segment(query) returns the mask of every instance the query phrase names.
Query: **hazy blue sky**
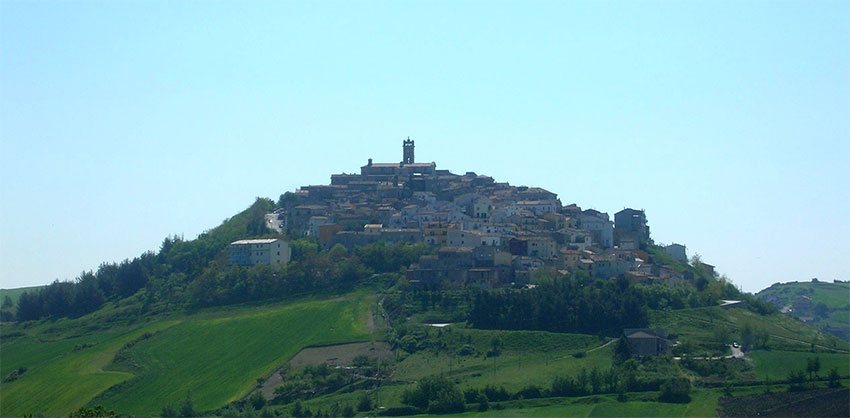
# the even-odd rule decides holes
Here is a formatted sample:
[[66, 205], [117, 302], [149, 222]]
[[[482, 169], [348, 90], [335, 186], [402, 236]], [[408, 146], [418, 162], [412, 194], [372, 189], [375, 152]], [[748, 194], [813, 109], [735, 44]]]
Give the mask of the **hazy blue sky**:
[[683, 243], [747, 291], [757, 291], [777, 281], [850, 279], [850, 1], [483, 2], [177, 2], [173, 1], [17, 2], [2, 0], [0, 4], [0, 287], [10, 288], [75, 278], [81, 271], [157, 249], [165, 236], [176, 233], [191, 238], [250, 205], [256, 196], [276, 197], [305, 184], [327, 184], [332, 173], [357, 172], [370, 156], [377, 162], [400, 162], [402, 138], [415, 139], [417, 161], [436, 161], [438, 168], [487, 174], [516, 185], [537, 185], [558, 193], [563, 202], [614, 213], [625, 207], [646, 208], [655, 241]]

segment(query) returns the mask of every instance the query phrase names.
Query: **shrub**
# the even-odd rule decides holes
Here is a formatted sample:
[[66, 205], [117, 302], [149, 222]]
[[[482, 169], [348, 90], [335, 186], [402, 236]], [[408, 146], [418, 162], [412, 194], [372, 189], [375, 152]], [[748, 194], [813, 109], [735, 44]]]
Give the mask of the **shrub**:
[[190, 392], [187, 396], [182, 403], [179, 412], [179, 417], [184, 418], [192, 418], [198, 415], [196, 411], [195, 411]]
[[788, 378], [789, 386], [788, 391], [791, 392], [800, 391], [804, 390], [804, 385], [806, 378], [804, 371], [800, 370], [794, 370], [789, 373]]
[[92, 408], [84, 406], [75, 411], [70, 413], [69, 418], [109, 418], [117, 416], [115, 412], [111, 410], [107, 411], [102, 405], [98, 405]]
[[8, 383], [16, 380], [27, 371], [26, 367], [20, 367], [19, 369], [15, 370], [12, 371], [8, 376], [3, 379], [3, 383]]
[[469, 344], [465, 344], [458, 352], [458, 355], [463, 356], [475, 355], [476, 351], [475, 347]]
[[578, 383], [573, 379], [569, 377], [564, 377], [558, 376], [553, 379], [551, 390], [551, 394], [554, 396], [577, 396], [583, 394], [579, 387]]
[[479, 402], [483, 395], [479, 389], [472, 388], [468, 388], [463, 391], [465, 402], [470, 404], [474, 403]]
[[498, 402], [509, 400], [510, 396], [506, 390], [503, 386], [495, 387], [497, 386], [488, 385], [484, 388], [483, 393], [489, 401]]
[[516, 397], [524, 399], [530, 399], [541, 398], [543, 395], [541, 388], [535, 385], [531, 384], [517, 392]]
[[660, 401], [664, 402], [685, 403], [690, 402], [690, 397], [691, 383], [686, 377], [676, 377], [666, 380], [661, 387], [661, 394], [659, 398]]
[[355, 367], [371, 367], [375, 365], [375, 361], [371, 358], [365, 355], [358, 355], [353, 359], [352, 364]]
[[841, 387], [840, 378], [840, 376], [837, 368], [832, 368], [830, 371], [828, 376], [829, 382], [828, 384], [830, 388], [834, 388]]
[[463, 393], [450, 381], [444, 378], [435, 376], [428, 376], [419, 381], [415, 387], [406, 389], [402, 394], [402, 403], [416, 407], [423, 410], [427, 410], [432, 413], [440, 413], [461, 412], [465, 409]]
[[175, 407], [171, 404], [166, 404], [162, 409], [160, 415], [163, 417], [177, 417], [178, 413]]
[[452, 385], [439, 388], [436, 397], [430, 404], [428, 411], [433, 414], [448, 413], [456, 413], [465, 411], [465, 405], [463, 401], [463, 396], [460, 390], [453, 385]]
[[488, 410], [489, 410], [489, 405], [488, 401], [486, 397], [483, 397], [479, 403], [478, 407], [478, 411], [480, 412], [484, 412]]
[[357, 406], [357, 410], [361, 412], [369, 411], [373, 409], [371, 397], [368, 394], [364, 393], [360, 398]]
[[261, 391], [256, 391], [250, 398], [250, 402], [254, 409], [258, 410], [263, 408], [266, 403], [266, 399]]

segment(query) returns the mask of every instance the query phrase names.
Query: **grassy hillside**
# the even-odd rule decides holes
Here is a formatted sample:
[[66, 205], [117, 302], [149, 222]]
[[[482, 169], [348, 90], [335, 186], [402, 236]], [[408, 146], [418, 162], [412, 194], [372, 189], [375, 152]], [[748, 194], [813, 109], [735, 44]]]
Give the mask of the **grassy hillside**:
[[[356, 404], [360, 396], [367, 392], [385, 408], [401, 407], [403, 391], [424, 377], [437, 375], [446, 377], [463, 389], [480, 388], [487, 386], [502, 387], [512, 393], [530, 386], [535, 386], [541, 389], [549, 388], [555, 376], [576, 375], [583, 369], [588, 372], [593, 369], [606, 370], [612, 365], [612, 348], [611, 339], [588, 335], [553, 333], [541, 331], [491, 331], [449, 327], [442, 329], [429, 329], [427, 336], [423, 337], [424, 346], [432, 347], [410, 354], [396, 351], [401, 354], [393, 368], [392, 376], [378, 388], [371, 391], [356, 391], [350, 393], [344, 390], [304, 402], [304, 406], [315, 411], [319, 409], [327, 411], [335, 404]], [[536, 399], [528, 405], [512, 405], [518, 408], [542, 408], [539, 416], [571, 414], [585, 415], [588, 405], [572, 405], [572, 401], [561, 399], [557, 401]], [[500, 355], [492, 357], [484, 354], [492, 348], [494, 338], [501, 341]], [[472, 348], [467, 354], [459, 354], [456, 350], [463, 347]]]
[[2, 371], [4, 376], [23, 366], [27, 371], [17, 380], [2, 385], [0, 400], [2, 416], [18, 416], [29, 413], [52, 415], [66, 414], [96, 398], [96, 402], [124, 414], [157, 414], [166, 403], [178, 404], [190, 390], [197, 409], [202, 410], [219, 407], [248, 393], [257, 381], [304, 346], [339, 342], [368, 340], [371, 336], [365, 322], [370, 301], [368, 297], [353, 295], [344, 299], [307, 301], [250, 308], [236, 307], [155, 321], [150, 324], [95, 331], [84, 335], [74, 335], [72, 326], [62, 327], [65, 333], [51, 333], [57, 326], [48, 322], [29, 328], [3, 327]]
[[799, 318], [816, 327], [846, 340], [850, 340], [850, 283], [832, 283], [816, 281], [802, 282], [777, 283], [755, 295], [759, 298], [772, 303], [780, 309], [785, 309], [789, 315]]
[[810, 281], [808, 282], [801, 282], [777, 283], [757, 293], [758, 297], [764, 299], [774, 296], [781, 301], [788, 304], [792, 303], [796, 297], [802, 296], [806, 296], [812, 299], [813, 303], [823, 303], [830, 308], [842, 308], [850, 304], [850, 283], [839, 282], [835, 283], [816, 281]]
[[[211, 410], [247, 396], [256, 386], [257, 379], [265, 377], [305, 346], [371, 340], [366, 318], [375, 299], [357, 292], [340, 298], [224, 308], [158, 318], [147, 318], [145, 323], [105, 326], [122, 308], [113, 306], [81, 319], [13, 325], [3, 328], [2, 372], [4, 377], [22, 365], [28, 369], [18, 380], [3, 384], [0, 399], [3, 416], [33, 413], [62, 416], [84, 404], [104, 406], [126, 414], [143, 415], [158, 414], [166, 403], [178, 406], [190, 391], [197, 410]], [[442, 375], [464, 390], [503, 386], [512, 395], [533, 385], [547, 391], [556, 377], [612, 368], [615, 343], [607, 337], [537, 331], [472, 330], [459, 323], [443, 329], [409, 323], [401, 342], [407, 350], [396, 350], [394, 363], [386, 380], [377, 387], [360, 383], [304, 400], [303, 407], [327, 412], [339, 405], [355, 405], [364, 394], [385, 408], [402, 407], [402, 393], [427, 375]], [[745, 323], [765, 330], [770, 334], [769, 350], [752, 351], [752, 363], [742, 373], [747, 376], [734, 391], [749, 390], [747, 379], [758, 381], [769, 375], [773, 381], [784, 379], [789, 370], [805, 367], [806, 357], [819, 356], [822, 377], [833, 367], [838, 367], [842, 376], [850, 375], [847, 360], [847, 344], [783, 315], [760, 316], [746, 310], [713, 307], [652, 312], [652, 326], [665, 327], [679, 340], [691, 340], [711, 349], [719, 328], [728, 328], [732, 339]], [[496, 402], [484, 413], [468, 412], [463, 415], [500, 416], [713, 416], [723, 388], [697, 387], [691, 394], [691, 402], [684, 404], [657, 403], [658, 391], [627, 392], [624, 402], [614, 392], [570, 398], [513, 399]], [[274, 406], [282, 412], [291, 410], [293, 404]], [[496, 345], [499, 355], [487, 355]], [[810, 352], [812, 342], [816, 343], [815, 353]]]
[[49, 416], [66, 414], [83, 405], [98, 393], [133, 376], [129, 373], [103, 370], [123, 345], [147, 332], [152, 332], [172, 326], [174, 322], [163, 321], [155, 324], [130, 330], [124, 329], [53, 341], [41, 341], [37, 332], [3, 343], [2, 358], [3, 377], [8, 376], [12, 370], [25, 366], [26, 372], [15, 381], [3, 383], [0, 395], [0, 416], [19, 416], [31, 413], [42, 413]]
[[0, 289], [0, 302], [8, 296], [11, 300], [13, 304], [16, 304], [21, 294], [26, 293], [24, 292], [34, 291], [45, 286], [33, 286], [29, 287], [24, 287], [12, 289]]
[[[443, 335], [434, 339], [452, 340], [469, 343], [480, 354], [464, 356], [449, 352], [417, 352], [398, 364], [397, 376], [401, 379], [414, 381], [437, 372], [452, 378], [462, 386], [502, 385], [509, 390], [519, 390], [528, 385], [549, 386], [556, 375], [567, 373], [573, 374], [584, 368], [589, 371], [593, 368], [606, 369], [611, 365], [611, 346], [596, 350], [580, 358], [572, 356], [602, 346], [610, 340], [588, 335], [576, 334], [563, 334], [535, 331], [490, 331], [461, 329], [451, 331], [446, 330]], [[503, 345], [499, 356], [489, 358], [482, 354], [491, 349], [493, 338], [499, 338]]]
[[768, 344], [774, 349], [808, 350], [813, 343], [823, 349], [833, 349], [847, 352], [850, 348], [850, 343], [811, 327], [793, 318], [780, 314], [763, 316], [740, 308], [724, 309], [716, 307], [664, 311], [652, 311], [650, 324], [654, 327], [668, 328], [679, 340], [691, 340], [708, 346], [718, 342], [718, 329], [723, 328], [729, 331], [727, 344], [740, 338], [740, 331], [747, 324], [758, 330], [766, 332], [770, 337]]
[[[848, 376], [849, 344], [781, 314], [761, 315], [745, 309], [723, 309], [716, 307], [651, 311], [651, 326], [668, 329], [674, 341], [686, 341], [691, 347], [690, 356], [724, 356], [732, 354], [729, 345], [734, 341], [741, 341], [743, 329], [748, 327], [766, 333], [768, 349], [753, 350], [751, 360], [704, 360], [700, 370], [671, 359], [644, 359], [630, 366], [646, 382], [675, 375], [686, 376], [695, 385], [688, 403], [658, 403], [659, 389], [640, 389], [624, 394], [625, 402], [612, 392], [569, 398], [550, 397], [551, 393], [539, 399], [523, 399], [517, 395], [532, 386], [544, 391], [551, 390], [554, 379], [565, 376], [575, 378], [584, 371], [589, 374], [595, 369], [603, 373], [617, 366], [614, 361], [615, 343], [606, 345], [611, 339], [598, 336], [534, 331], [506, 331], [469, 329], [462, 323], [440, 329], [415, 325], [410, 320], [398, 330], [403, 334], [392, 374], [380, 387], [369, 390], [340, 391], [304, 400], [303, 406], [314, 411], [327, 411], [356, 403], [365, 393], [386, 409], [403, 407], [402, 394], [427, 376], [444, 376], [464, 391], [490, 386], [504, 389], [512, 395], [510, 400], [492, 401], [487, 412], [467, 412], [461, 415], [495, 416], [715, 416], [719, 398], [727, 391], [737, 393], [762, 392], [764, 388], [751, 386], [770, 374], [774, 390], [784, 390], [788, 387], [776, 382], [786, 379], [789, 371], [805, 366], [807, 357], [818, 357], [821, 362], [821, 378], [833, 367], [838, 367], [841, 376]], [[496, 356], [486, 355], [496, 343], [502, 352]], [[617, 369], [621, 377], [629, 372], [625, 369]], [[466, 403], [468, 410], [476, 409], [475, 404]], [[279, 407], [291, 412], [292, 404]], [[724, 390], [723, 381], [731, 385]]]

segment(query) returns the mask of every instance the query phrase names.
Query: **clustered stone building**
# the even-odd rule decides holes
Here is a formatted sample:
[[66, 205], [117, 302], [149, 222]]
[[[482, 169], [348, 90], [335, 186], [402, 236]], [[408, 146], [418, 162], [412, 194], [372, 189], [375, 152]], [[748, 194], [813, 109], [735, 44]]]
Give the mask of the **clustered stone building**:
[[[398, 163], [374, 163], [370, 157], [358, 174], [332, 174], [330, 185], [312, 185], [302, 187], [294, 193], [298, 198], [268, 216], [270, 225], [279, 230], [315, 238], [324, 250], [339, 244], [349, 248], [383, 241], [389, 244], [423, 242], [438, 248], [433, 255], [424, 256], [407, 270], [410, 283], [421, 287], [470, 286], [492, 287], [527, 283], [533, 270], [549, 265], [562, 274], [582, 269], [596, 278], [624, 277], [633, 282], [673, 284], [685, 278], [668, 266], [649, 264], [648, 254], [642, 250], [651, 240], [644, 210], [625, 209], [615, 214], [613, 223], [607, 213], [581, 208], [575, 204], [563, 205], [556, 194], [538, 187], [514, 186], [496, 181], [491, 177], [470, 172], [461, 175], [438, 169], [435, 163], [416, 163], [414, 153], [414, 141], [409, 139], [403, 141], [403, 159]], [[684, 257], [684, 245], [671, 249], [674, 258]]]

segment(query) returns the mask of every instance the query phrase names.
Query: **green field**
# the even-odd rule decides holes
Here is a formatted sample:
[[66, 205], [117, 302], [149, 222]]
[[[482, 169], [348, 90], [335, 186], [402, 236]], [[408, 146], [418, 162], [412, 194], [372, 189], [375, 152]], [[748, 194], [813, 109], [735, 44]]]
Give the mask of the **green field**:
[[758, 379], [763, 379], [768, 376], [772, 379], [785, 379], [790, 371], [797, 370], [801, 370], [805, 372], [808, 358], [819, 358], [821, 367], [820, 366], [819, 376], [824, 377], [828, 375], [830, 369], [837, 368], [842, 377], [850, 376], [850, 355], [841, 353], [819, 353], [776, 351], [757, 350], [750, 353], [754, 366], [755, 373]]
[[[9, 383], [3, 383], [0, 395], [0, 416], [20, 416], [26, 414], [64, 415], [81, 406], [97, 394], [132, 377], [129, 373], [103, 370], [123, 345], [146, 332], [152, 332], [172, 326], [175, 322], [160, 322], [156, 324], [125, 332], [102, 333], [55, 342], [42, 342], [37, 339], [24, 337], [3, 345], [2, 355], [3, 375], [7, 376], [8, 372], [19, 367], [26, 367], [27, 371], [21, 378]], [[75, 350], [74, 348], [92, 343], [90, 347]]]
[[[247, 396], [257, 385], [257, 379], [266, 377], [304, 347], [373, 340], [376, 333], [367, 325], [375, 299], [360, 292], [333, 299], [308, 298], [293, 302], [224, 307], [195, 312], [143, 317], [133, 316], [133, 303], [111, 303], [101, 310], [81, 318], [3, 325], [0, 371], [4, 377], [23, 366], [28, 370], [17, 380], [3, 384], [0, 393], [0, 416], [17, 416], [27, 414], [64, 415], [84, 405], [102, 405], [119, 413], [141, 416], [158, 414], [166, 404], [178, 406], [190, 393], [197, 411], [210, 411]], [[513, 394], [531, 385], [548, 390], [555, 377], [575, 377], [583, 370], [604, 372], [613, 366], [612, 338], [589, 335], [530, 331], [476, 330], [460, 324], [440, 329], [411, 323], [401, 327], [400, 348], [412, 337], [417, 341], [408, 351], [395, 350], [391, 373], [376, 390], [368, 385], [345, 387], [303, 401], [305, 407], [326, 412], [335, 405], [355, 405], [362, 394], [367, 393], [382, 407], [400, 407], [402, 391], [427, 375], [443, 375], [462, 389], [501, 386]], [[708, 350], [728, 351], [727, 346], [714, 344], [716, 327], [728, 327], [733, 340], [745, 323], [771, 334], [770, 349], [751, 352], [752, 368], [746, 372], [760, 381], [769, 375], [772, 380], [783, 380], [791, 369], [805, 369], [807, 357], [819, 356], [821, 363], [820, 377], [825, 377], [831, 367], [838, 367], [842, 376], [850, 376], [850, 353], [834, 351], [848, 348], [846, 343], [784, 315], [759, 316], [745, 309], [722, 309], [716, 307], [651, 312], [652, 326], [667, 328], [676, 340], [696, 341]], [[695, 388], [688, 404], [657, 403], [658, 391], [629, 393], [627, 402], [618, 402], [615, 393], [569, 398], [518, 399], [492, 404], [490, 411], [462, 414], [481, 416], [714, 416], [721, 389]], [[495, 345], [499, 347], [498, 355], [489, 355]], [[736, 393], [751, 389], [735, 386]], [[809, 352], [814, 342], [816, 353]]]
[[721, 396], [718, 391], [704, 390], [697, 390], [692, 393], [692, 401], [686, 404], [666, 403], [661, 403], [643, 394], [631, 394], [630, 397], [642, 399], [631, 400], [624, 402], [617, 401], [613, 395], [602, 395], [574, 398], [553, 398], [505, 402], [500, 405], [500, 409], [492, 408], [483, 412], [469, 412], [447, 416], [470, 417], [647, 417], [651, 416], [672, 417], [711, 417], [716, 416], [717, 399]]
[[[265, 376], [304, 346], [370, 340], [370, 333], [366, 326], [370, 298], [354, 295], [345, 299], [308, 301], [251, 308], [224, 308], [142, 326], [97, 332], [77, 337], [59, 338], [53, 342], [43, 342], [33, 336], [45, 336], [44, 330], [23, 330], [24, 335], [3, 343], [2, 362], [3, 375], [23, 365], [28, 371], [16, 381], [3, 384], [0, 399], [2, 416], [19, 416], [25, 414], [63, 415], [92, 401], [124, 414], [146, 415], [158, 413], [166, 403], [180, 404], [190, 390], [197, 410], [217, 408], [248, 393], [259, 378]], [[149, 338], [139, 340], [130, 348], [122, 349], [127, 343], [138, 339], [146, 333], [152, 333]], [[111, 364], [120, 349], [122, 361]], [[107, 390], [119, 383], [120, 390]], [[41, 327], [53, 326], [48, 322]]]

